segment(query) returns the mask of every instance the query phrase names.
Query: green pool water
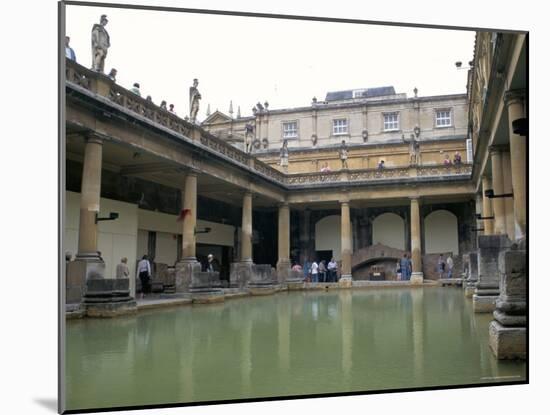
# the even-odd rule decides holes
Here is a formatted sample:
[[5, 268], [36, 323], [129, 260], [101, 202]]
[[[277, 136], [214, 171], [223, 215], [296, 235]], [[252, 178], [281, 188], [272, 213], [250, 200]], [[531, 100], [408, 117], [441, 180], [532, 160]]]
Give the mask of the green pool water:
[[156, 311], [140, 312], [137, 316], [112, 319], [86, 319], [67, 322], [66, 373], [67, 409], [191, 402], [293, 395], [363, 391], [430, 386], [506, 382], [526, 379], [526, 364], [522, 362], [498, 362], [488, 349], [488, 326], [492, 314], [475, 315], [470, 300], [464, 298], [462, 289], [453, 288], [405, 288], [295, 292], [230, 300], [222, 304], [187, 306]]

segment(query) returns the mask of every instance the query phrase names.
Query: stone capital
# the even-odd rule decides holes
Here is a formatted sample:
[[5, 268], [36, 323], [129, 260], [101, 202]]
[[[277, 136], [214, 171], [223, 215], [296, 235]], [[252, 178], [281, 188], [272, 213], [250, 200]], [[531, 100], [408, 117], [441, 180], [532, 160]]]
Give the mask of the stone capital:
[[498, 145], [493, 145], [489, 146], [489, 154], [492, 155], [500, 154], [504, 152], [510, 152], [509, 147], [508, 145], [504, 145], [500, 144]]
[[515, 89], [513, 90], [509, 90], [505, 92], [504, 97], [504, 102], [506, 106], [517, 103], [518, 104], [523, 104], [525, 100], [526, 94], [526, 90], [524, 89]]
[[282, 202], [279, 202], [277, 205], [279, 209], [289, 209], [289, 203], [286, 201]]
[[103, 138], [96, 134], [91, 132], [87, 133], [86, 132], [84, 136], [87, 143], [93, 143], [101, 145], [103, 144]]

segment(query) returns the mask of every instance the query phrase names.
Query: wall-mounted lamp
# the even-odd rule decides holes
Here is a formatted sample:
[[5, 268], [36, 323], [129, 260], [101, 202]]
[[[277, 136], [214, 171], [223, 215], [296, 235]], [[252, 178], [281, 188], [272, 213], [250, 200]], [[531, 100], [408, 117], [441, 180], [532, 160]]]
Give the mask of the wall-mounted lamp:
[[490, 198], [488, 199], [498, 198], [513, 197], [513, 193], [502, 194], [500, 195], [495, 195], [493, 189], [486, 189], [484, 193], [485, 197]]
[[195, 229], [195, 232], [193, 233], [198, 234], [207, 233], [211, 232], [212, 229], [210, 227], [206, 227], [203, 229]]
[[494, 219], [494, 216], [482, 217], [482, 215], [478, 213], [476, 213], [476, 219], [479, 220]]
[[95, 222], [96, 224], [100, 221], [116, 220], [119, 216], [119, 213], [117, 212], [111, 212], [109, 213], [109, 217], [101, 218], [100, 218], [98, 213], [96, 212], [95, 218]]
[[513, 133], [522, 136], [527, 136], [528, 130], [528, 125], [527, 118], [520, 118], [513, 121], [512, 120], [512, 125]]

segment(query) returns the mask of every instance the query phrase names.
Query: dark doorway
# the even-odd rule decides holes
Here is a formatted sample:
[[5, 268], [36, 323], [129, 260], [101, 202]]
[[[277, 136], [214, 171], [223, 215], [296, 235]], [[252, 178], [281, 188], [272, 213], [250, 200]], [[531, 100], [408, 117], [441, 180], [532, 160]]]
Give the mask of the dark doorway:
[[317, 262], [320, 262], [321, 260], [325, 260], [325, 263], [328, 264], [332, 258], [332, 250], [322, 250], [320, 251], [316, 251], [316, 258]]

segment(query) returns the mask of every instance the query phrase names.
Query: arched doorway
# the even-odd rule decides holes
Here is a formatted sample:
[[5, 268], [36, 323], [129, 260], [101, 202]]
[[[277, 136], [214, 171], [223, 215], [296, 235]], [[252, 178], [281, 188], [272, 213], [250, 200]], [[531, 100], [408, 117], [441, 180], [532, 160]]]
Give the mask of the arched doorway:
[[341, 217], [338, 215], [331, 215], [323, 218], [316, 222], [315, 227], [315, 250], [324, 252], [328, 251], [332, 251], [332, 255], [337, 261], [340, 260], [341, 254]]
[[405, 224], [403, 219], [398, 214], [388, 212], [380, 215], [375, 218], [372, 224], [373, 240], [373, 245], [379, 244], [402, 250], [405, 250]]
[[458, 224], [457, 217], [449, 211], [445, 210], [437, 210], [427, 215], [424, 220], [425, 250], [425, 254], [437, 254], [442, 253], [444, 254], [452, 252], [454, 256], [459, 254]]

